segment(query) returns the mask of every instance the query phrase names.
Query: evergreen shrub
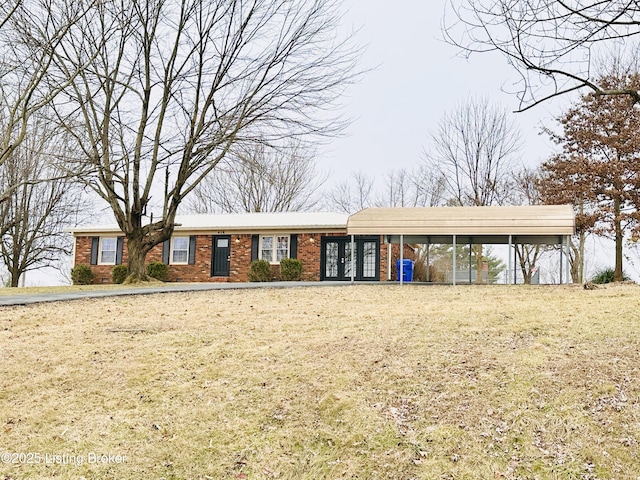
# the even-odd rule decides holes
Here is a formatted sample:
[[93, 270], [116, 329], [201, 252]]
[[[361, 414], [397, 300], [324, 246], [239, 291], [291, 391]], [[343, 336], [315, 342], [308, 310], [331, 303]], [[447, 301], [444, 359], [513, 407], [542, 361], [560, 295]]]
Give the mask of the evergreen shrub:
[[248, 274], [248, 280], [251, 282], [268, 282], [272, 280], [272, 276], [271, 272], [270, 263], [265, 260], [255, 260], [251, 262]]
[[162, 262], [150, 262], [147, 266], [147, 274], [148, 276], [163, 282], [167, 281], [168, 275], [168, 265]]
[[88, 285], [93, 283], [94, 278], [94, 274], [90, 266], [85, 264], [77, 264], [71, 271], [71, 277], [73, 285]]
[[303, 266], [300, 260], [288, 258], [283, 258], [280, 263], [280, 275], [283, 281], [300, 281], [302, 277]]
[[112, 270], [112, 283], [117, 284], [122, 284], [128, 275], [128, 267], [125, 265], [115, 265]]

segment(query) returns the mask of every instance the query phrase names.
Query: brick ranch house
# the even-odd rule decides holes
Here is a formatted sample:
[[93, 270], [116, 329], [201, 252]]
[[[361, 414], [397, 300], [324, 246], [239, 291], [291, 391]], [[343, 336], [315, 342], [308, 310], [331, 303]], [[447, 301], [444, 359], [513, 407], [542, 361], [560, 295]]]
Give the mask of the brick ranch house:
[[[147, 262], [160, 261], [168, 265], [168, 280], [174, 282], [246, 282], [250, 263], [257, 258], [271, 262], [273, 275], [277, 280], [279, 273], [279, 263], [282, 258], [297, 258], [303, 263], [303, 280], [315, 281], [332, 280], [352, 280], [351, 237], [347, 235], [348, 215], [335, 213], [303, 212], [259, 213], [214, 215], [183, 215], [176, 218], [176, 226], [172, 238], [154, 248], [147, 256]], [[75, 238], [74, 264], [89, 264], [94, 272], [94, 283], [111, 283], [111, 270], [116, 264], [127, 264], [127, 249], [125, 239], [116, 225], [78, 227], [71, 230]], [[381, 248], [385, 238], [379, 235], [358, 235], [352, 238], [355, 249], [355, 266], [354, 279], [358, 281], [377, 281], [387, 278], [389, 248]]]
[[[261, 258], [270, 262], [274, 278], [279, 278], [279, 261], [284, 258], [297, 258], [303, 263], [303, 279], [313, 281], [375, 281], [396, 279], [395, 265], [397, 259], [413, 259], [413, 245], [427, 245], [426, 281], [430, 281], [428, 246], [435, 244], [451, 245], [453, 250], [462, 245], [490, 245], [506, 245], [508, 252], [506, 283], [515, 283], [517, 270], [516, 246], [520, 244], [537, 245], [556, 245], [559, 254], [558, 271], [560, 282], [569, 281], [570, 236], [575, 233], [575, 215], [572, 205], [534, 205], [527, 206], [368, 208], [349, 216], [345, 214], [305, 212], [235, 214], [223, 215], [186, 215], [177, 217], [173, 238], [154, 248], [147, 257], [147, 261], [161, 261], [169, 266], [169, 281], [180, 282], [246, 282], [251, 261]], [[113, 266], [127, 262], [126, 243], [118, 226], [79, 227], [71, 230], [75, 238], [74, 264], [89, 264], [94, 272], [95, 283], [109, 283]], [[471, 260], [465, 273], [457, 267], [457, 255], [451, 255], [451, 283], [473, 282]]]

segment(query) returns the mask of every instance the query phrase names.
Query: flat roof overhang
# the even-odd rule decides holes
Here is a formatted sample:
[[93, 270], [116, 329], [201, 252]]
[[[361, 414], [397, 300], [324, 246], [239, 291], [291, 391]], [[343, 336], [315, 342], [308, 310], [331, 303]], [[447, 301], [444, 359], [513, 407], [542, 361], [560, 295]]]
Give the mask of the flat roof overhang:
[[[174, 230], [175, 234], [258, 234], [291, 233], [345, 233], [347, 215], [328, 212], [281, 212], [277, 213], [253, 213], [209, 215], [205, 214], [181, 215], [176, 216], [176, 225]], [[95, 235], [118, 235], [123, 233], [116, 224], [109, 225], [93, 225], [77, 227], [67, 230], [76, 236]]]
[[385, 235], [390, 243], [399, 243], [402, 234], [404, 243], [452, 243], [455, 235], [457, 243], [500, 244], [507, 243], [546, 244], [562, 244], [562, 238], [575, 233], [575, 215], [571, 205], [531, 206], [446, 207], [386, 208], [368, 208], [350, 216], [347, 222], [347, 235]]
[[[177, 225], [174, 229], [174, 235], [218, 235], [235, 234], [239, 235], [256, 234], [271, 234], [284, 233], [291, 234], [318, 233], [345, 234], [345, 227], [333, 225], [327, 226], [302, 226], [298, 227], [294, 226], [250, 227], [196, 227]], [[76, 228], [64, 230], [76, 236], [124, 235], [120, 228], [108, 226], [104, 227], [98, 226], [99, 227]]]

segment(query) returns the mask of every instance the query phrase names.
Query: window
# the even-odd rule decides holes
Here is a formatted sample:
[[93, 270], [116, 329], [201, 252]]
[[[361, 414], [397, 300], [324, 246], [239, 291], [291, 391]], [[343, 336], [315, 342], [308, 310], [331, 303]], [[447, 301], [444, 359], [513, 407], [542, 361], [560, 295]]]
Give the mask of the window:
[[187, 264], [189, 259], [189, 237], [173, 237], [171, 247], [171, 264]]
[[260, 258], [268, 261], [271, 263], [279, 263], [284, 258], [289, 258], [289, 251], [290, 239], [289, 235], [278, 236], [277, 234], [272, 236], [262, 236], [260, 240]]
[[117, 242], [117, 238], [113, 237], [104, 237], [100, 239], [100, 251], [99, 264], [115, 265], [116, 261]]

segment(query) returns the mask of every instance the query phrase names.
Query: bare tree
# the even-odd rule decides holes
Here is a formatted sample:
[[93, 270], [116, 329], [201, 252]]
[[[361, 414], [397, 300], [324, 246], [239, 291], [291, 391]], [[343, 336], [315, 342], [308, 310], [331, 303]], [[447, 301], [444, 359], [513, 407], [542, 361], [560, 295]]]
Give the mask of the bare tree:
[[[47, 169], [28, 168], [20, 175], [16, 175], [16, 160], [25, 156], [24, 151], [17, 153], [21, 145], [30, 134], [33, 126], [32, 117], [48, 106], [79, 70], [81, 65], [70, 66], [68, 74], [63, 77], [48, 75], [53, 59], [60, 48], [62, 39], [70, 35], [77, 34], [77, 22], [84, 15], [90, 2], [69, 2], [62, 0], [8, 0], [0, 3], [0, 175], [2, 182], [0, 189], [0, 237], [4, 238], [7, 233], [19, 227], [22, 220], [16, 216], [15, 198], [20, 195], [19, 189], [35, 189], [34, 185], [43, 179], [32, 176], [36, 173], [50, 173]], [[5, 171], [6, 162], [12, 162]]]
[[425, 149], [424, 164], [428, 171], [444, 179], [444, 188], [450, 204], [461, 205], [485, 206], [505, 203], [508, 199], [510, 175], [519, 164], [519, 156], [522, 146], [521, 134], [514, 121], [510, 120], [508, 113], [497, 106], [490, 104], [487, 98], [469, 100], [460, 104], [451, 112], [444, 115], [435, 131], [430, 134], [431, 148]]
[[62, 0], [8, 0], [0, 3], [0, 48], [3, 52], [0, 56], [0, 166], [20, 144], [28, 133], [29, 119], [36, 112], [49, 104], [78, 72], [82, 64], [69, 65], [68, 75], [62, 77], [48, 74], [54, 57], [58, 54], [63, 40], [69, 36], [79, 34], [78, 22], [86, 13], [86, 9], [90, 2], [69, 2]]
[[[538, 205], [542, 203], [541, 193], [538, 188], [538, 184], [540, 176], [539, 170], [524, 167], [519, 171], [515, 172], [510, 188], [511, 196], [511, 203], [519, 205]], [[531, 284], [534, 274], [544, 250], [540, 244], [516, 244], [514, 248], [516, 253], [516, 261], [523, 276], [523, 280], [525, 284]]]
[[629, 95], [635, 103], [640, 102], [640, 91], [633, 88], [611, 88], [598, 80], [594, 65], [600, 55], [608, 50], [617, 49], [625, 43], [636, 45], [629, 51], [635, 56], [637, 52], [637, 42], [633, 42], [640, 34], [640, 9], [637, 1], [619, 0], [608, 1], [594, 0], [559, 1], [547, 0], [464, 0], [459, 7], [451, 0], [449, 10], [453, 15], [445, 15], [443, 30], [446, 40], [460, 47], [466, 55], [481, 52], [500, 52], [520, 75], [519, 90], [520, 110], [524, 110], [554, 97], [587, 87], [599, 95]]
[[344, 213], [350, 214], [372, 206], [376, 203], [373, 198], [374, 188], [374, 179], [362, 171], [351, 172], [348, 178], [338, 183], [330, 190], [326, 194], [328, 208]]
[[42, 120], [30, 124], [31, 134], [16, 148], [12, 152], [0, 169], [0, 189], [5, 192], [5, 200], [2, 204], [4, 231], [0, 240], [0, 257], [8, 270], [11, 287], [17, 287], [22, 276], [28, 271], [58, 265], [64, 255], [70, 255], [73, 241], [68, 234], [64, 232], [64, 228], [72, 225], [73, 221], [81, 210], [86, 211], [79, 186], [69, 178], [59, 174], [54, 167], [55, 156], [66, 149], [60, 137], [49, 124]]
[[320, 199], [319, 190], [326, 180], [327, 176], [318, 171], [314, 155], [298, 143], [284, 148], [271, 148], [263, 144], [248, 145], [237, 154], [231, 155], [221, 162], [215, 170], [196, 187], [189, 201], [189, 210], [199, 213], [270, 212], [299, 211], [309, 210], [317, 205]]
[[[544, 178], [540, 168], [534, 169], [524, 168], [514, 175], [512, 203], [516, 204], [533, 205], [548, 203], [570, 203], [574, 205], [578, 220], [584, 215], [585, 201], [574, 195], [568, 195], [563, 198], [557, 197], [551, 200], [544, 192], [554, 188], [554, 182], [548, 178]], [[569, 244], [570, 249], [569, 253], [570, 273], [573, 283], [579, 284], [584, 282], [585, 246], [588, 232], [580, 226], [580, 220], [576, 235], [570, 239]], [[551, 246], [544, 248], [540, 245], [515, 245], [517, 262], [522, 272], [525, 283], [530, 283], [534, 269], [546, 251], [551, 250], [558, 250], [559, 246]]]
[[352, 172], [348, 178], [338, 183], [326, 193], [327, 201], [327, 207], [345, 213], [354, 213], [367, 207], [419, 207], [434, 206], [442, 204], [444, 197], [444, 179], [430, 171], [423, 166], [419, 165], [413, 168], [392, 169], [383, 176], [384, 183], [381, 189], [376, 189], [375, 179], [361, 171]]
[[[424, 165], [426, 169], [444, 180], [444, 188], [449, 204], [456, 205], [486, 206], [503, 204], [508, 200], [510, 175], [519, 166], [519, 155], [522, 145], [521, 134], [513, 121], [509, 119], [509, 114], [495, 105], [490, 104], [487, 98], [469, 100], [460, 104], [451, 112], [444, 115], [437, 128], [431, 135], [432, 148], [425, 150]], [[482, 268], [483, 262], [482, 245], [476, 245], [474, 254], [477, 261], [478, 282], [482, 280]]]
[[145, 257], [154, 246], [171, 237], [179, 205], [236, 145], [259, 142], [277, 142], [287, 136], [332, 135], [346, 126], [333, 109], [344, 88], [359, 77], [355, 67], [359, 53], [350, 36], [340, 41], [335, 33], [340, 19], [337, 1], [217, 0], [185, 0], [179, 3], [158, 0], [98, 2], [82, 24], [84, 36], [64, 39], [65, 52], [55, 59], [59, 71], [68, 75], [85, 56], [84, 52], [99, 46], [98, 54], [55, 102], [60, 121], [76, 138], [84, 154], [76, 165], [87, 170], [82, 178], [109, 205], [126, 238], [129, 257], [129, 282], [146, 278]]
[[392, 170], [385, 175], [385, 182], [383, 194], [377, 202], [377, 206], [388, 207], [417, 207], [436, 206], [441, 204], [444, 199], [444, 189], [445, 181], [443, 177], [439, 175], [435, 175], [421, 164], [411, 169], [404, 168], [396, 170]]
[[[375, 205], [382, 207], [432, 207], [440, 205], [444, 202], [445, 181], [443, 177], [432, 172], [423, 165], [417, 165], [410, 169], [403, 168], [396, 170], [392, 170], [385, 175], [383, 191]], [[428, 277], [427, 270], [427, 259], [437, 250], [437, 246], [416, 244], [412, 245], [414, 252], [414, 278], [420, 281], [426, 281]]]

